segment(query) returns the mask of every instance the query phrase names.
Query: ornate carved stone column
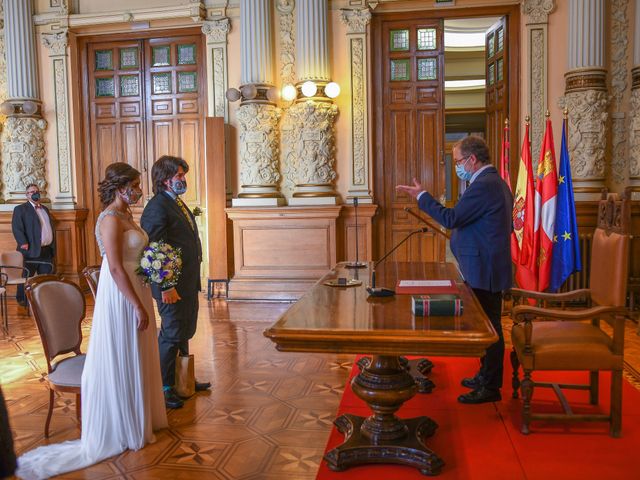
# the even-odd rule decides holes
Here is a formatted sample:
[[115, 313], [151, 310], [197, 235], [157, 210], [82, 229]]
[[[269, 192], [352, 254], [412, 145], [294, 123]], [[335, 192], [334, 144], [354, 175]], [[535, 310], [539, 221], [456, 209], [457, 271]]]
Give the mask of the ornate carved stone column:
[[368, 7], [359, 9], [343, 9], [341, 19], [347, 27], [347, 36], [349, 56], [351, 67], [351, 124], [352, 134], [350, 176], [350, 181], [348, 193], [348, 197], [357, 197], [360, 203], [372, 203], [371, 190], [369, 183], [369, 152], [367, 98], [368, 72], [367, 62], [368, 52], [367, 27], [371, 19], [371, 12]]
[[[296, 68], [299, 92], [297, 102], [289, 109], [288, 114], [294, 127], [292, 133], [295, 151], [292, 168], [295, 186], [293, 197], [289, 201], [289, 205], [322, 204], [335, 204], [337, 195], [334, 186], [336, 175], [334, 168], [335, 156], [334, 123], [338, 112], [337, 107], [323, 92], [330, 79], [329, 70], [327, 35], [328, 9], [327, 0], [296, 0]], [[308, 97], [302, 94], [302, 85], [306, 82], [314, 82], [317, 91]]]
[[53, 203], [57, 209], [74, 209], [76, 201], [75, 197], [70, 142], [70, 125], [69, 110], [70, 100], [68, 90], [68, 79], [69, 71], [67, 50], [68, 44], [68, 29], [64, 29], [55, 33], [42, 33], [42, 43], [48, 50], [53, 74], [55, 114], [54, 126], [56, 130], [57, 144], [56, 168], [57, 172], [58, 190]]
[[[527, 57], [525, 62], [528, 80], [527, 99], [528, 113], [531, 118], [531, 137], [535, 139], [542, 139], [545, 126], [545, 113], [548, 108], [548, 100], [547, 95], [548, 87], [547, 83], [548, 35], [548, 17], [555, 7], [555, 0], [522, 0], [522, 10], [525, 17], [526, 29]], [[541, 142], [532, 142], [532, 159], [536, 164], [540, 154]]]
[[[631, 92], [630, 111], [629, 154], [629, 159], [630, 163], [629, 167], [630, 183], [634, 189], [640, 189], [640, 33], [640, 0], [635, 0], [635, 21], [634, 49]], [[640, 199], [640, 192], [633, 191], [632, 195], [634, 200]]]
[[2, 104], [2, 112], [8, 117], [2, 133], [2, 167], [3, 199], [9, 203], [20, 203], [24, 201], [25, 186], [32, 182], [38, 184], [45, 197], [46, 195], [44, 132], [47, 123], [41, 118], [35, 52], [35, 38], [33, 22], [32, 0], [4, 0], [4, 10], [5, 40], [7, 71], [8, 99]]
[[278, 123], [280, 112], [273, 100], [273, 52], [271, 19], [272, 15], [271, 0], [242, 0], [240, 13], [241, 33], [241, 84], [240, 91], [242, 101], [237, 113], [240, 130], [240, 168], [241, 192], [233, 202], [233, 206], [275, 206], [284, 204], [284, 199], [279, 191], [280, 174], [278, 169], [279, 149]]
[[563, 102], [569, 113], [569, 133], [568, 145], [572, 162], [572, 173], [576, 200], [594, 200], [598, 198], [601, 190], [605, 185], [605, 155], [608, 112], [608, 94], [606, 80], [607, 71], [604, 67], [604, 0], [569, 0], [569, 41], [568, 70], [565, 76], [565, 94]]

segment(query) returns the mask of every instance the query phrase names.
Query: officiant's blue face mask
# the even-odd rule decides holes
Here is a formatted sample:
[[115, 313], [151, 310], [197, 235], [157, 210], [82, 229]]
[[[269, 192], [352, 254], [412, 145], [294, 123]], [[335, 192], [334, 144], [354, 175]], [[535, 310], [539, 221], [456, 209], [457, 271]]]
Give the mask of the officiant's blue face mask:
[[36, 192], [30, 195], [31, 199], [34, 202], [38, 202], [40, 200], [41, 196], [42, 195], [38, 192]]
[[181, 195], [185, 193], [187, 190], [187, 183], [186, 179], [184, 180], [173, 180], [172, 178], [170, 185], [171, 190], [177, 195]]
[[470, 157], [466, 157], [468, 158], [463, 162], [461, 163], [456, 163], [455, 169], [457, 175], [460, 179], [464, 181], [468, 181], [472, 178], [473, 174], [474, 173], [466, 171], [464, 167], [467, 163]]

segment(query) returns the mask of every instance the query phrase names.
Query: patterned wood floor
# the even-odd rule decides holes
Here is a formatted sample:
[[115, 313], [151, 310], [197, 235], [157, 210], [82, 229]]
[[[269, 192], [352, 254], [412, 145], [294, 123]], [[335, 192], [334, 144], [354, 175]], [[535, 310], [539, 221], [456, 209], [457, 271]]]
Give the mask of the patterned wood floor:
[[[196, 357], [196, 376], [213, 382], [212, 392], [199, 394], [187, 401], [185, 407], [169, 413], [170, 428], [159, 433], [157, 442], [138, 452], [128, 452], [83, 471], [59, 477], [69, 479], [280, 479], [305, 480], [315, 477], [352, 361], [352, 356], [280, 353], [261, 332], [286, 309], [289, 305], [228, 302], [218, 299], [210, 302], [201, 301], [199, 328], [191, 347]], [[47, 410], [48, 394], [44, 381], [46, 365], [34, 322], [10, 299], [10, 333], [0, 338], [0, 381], [7, 400], [18, 453], [46, 443], [43, 437], [43, 428]], [[78, 438], [74, 396], [57, 396], [49, 443]], [[636, 325], [629, 321], [626, 342], [627, 377], [640, 387], [640, 338], [636, 334]], [[86, 342], [90, 321], [84, 326]], [[506, 320], [507, 343], [510, 328]], [[92, 310], [91, 304], [88, 309], [89, 318]]]

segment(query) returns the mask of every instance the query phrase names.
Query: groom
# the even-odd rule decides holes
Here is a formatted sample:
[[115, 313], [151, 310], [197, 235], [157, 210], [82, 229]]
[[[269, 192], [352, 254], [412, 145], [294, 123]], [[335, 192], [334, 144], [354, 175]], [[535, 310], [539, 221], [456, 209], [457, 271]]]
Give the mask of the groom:
[[[180, 197], [188, 190], [185, 176], [189, 169], [188, 163], [181, 158], [164, 155], [153, 164], [152, 175], [154, 197], [150, 200], [144, 209], [141, 219], [141, 226], [147, 232], [150, 242], [162, 240], [175, 248], [180, 248], [182, 256], [182, 271], [176, 286], [163, 291], [158, 284], [152, 284], [152, 292], [157, 304], [161, 319], [161, 331], [158, 338], [165, 402], [167, 408], [181, 408], [184, 403], [175, 390], [175, 371], [177, 353], [185, 357], [189, 352], [188, 341], [195, 335], [198, 309], [198, 294], [201, 288], [200, 277], [200, 264], [202, 260], [201, 244], [194, 216]], [[211, 384], [196, 382], [196, 391], [208, 390]]]

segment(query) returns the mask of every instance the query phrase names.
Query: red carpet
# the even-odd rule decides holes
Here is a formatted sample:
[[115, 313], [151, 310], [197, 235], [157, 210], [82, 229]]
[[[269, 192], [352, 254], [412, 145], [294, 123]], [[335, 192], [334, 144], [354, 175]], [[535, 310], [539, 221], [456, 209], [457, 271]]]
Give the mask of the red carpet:
[[[418, 394], [403, 406], [398, 415], [402, 417], [428, 416], [434, 419], [439, 426], [434, 436], [427, 441], [427, 446], [442, 458], [445, 464], [438, 478], [443, 480], [460, 479], [518, 479], [537, 480], [604, 479], [608, 480], [640, 478], [640, 392], [624, 380], [622, 438], [615, 439], [608, 436], [608, 423], [602, 422], [568, 423], [532, 422], [532, 433], [527, 436], [520, 434], [521, 400], [511, 399], [511, 365], [505, 361], [505, 385], [502, 402], [477, 405], [463, 405], [456, 401], [458, 394], [469, 391], [460, 385], [460, 379], [474, 374], [478, 366], [478, 359], [429, 357], [435, 365], [430, 377], [437, 385], [432, 394]], [[383, 480], [400, 479], [425, 479], [415, 468], [393, 465], [370, 465], [355, 467], [343, 472], [332, 472], [323, 460], [317, 476], [318, 480], [351, 479]], [[566, 394], [575, 412], [608, 411], [610, 378], [609, 373], [600, 373], [600, 405], [596, 407], [589, 405], [587, 391], [574, 391]], [[347, 386], [339, 408], [339, 414], [346, 413], [368, 416], [371, 410]], [[539, 388], [534, 392], [533, 411], [561, 411], [552, 391]], [[580, 372], [549, 373], [535, 376], [537, 380], [561, 378], [566, 382], [586, 383], [588, 374]], [[334, 427], [330, 436], [326, 451], [342, 443], [344, 437]], [[358, 367], [354, 366], [352, 375], [358, 372]]]

